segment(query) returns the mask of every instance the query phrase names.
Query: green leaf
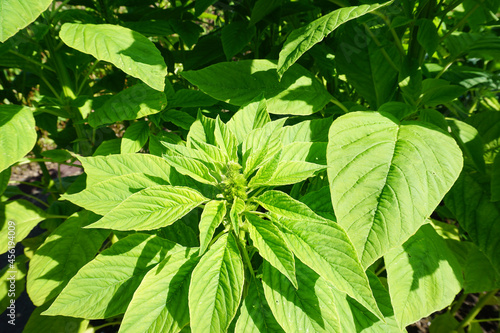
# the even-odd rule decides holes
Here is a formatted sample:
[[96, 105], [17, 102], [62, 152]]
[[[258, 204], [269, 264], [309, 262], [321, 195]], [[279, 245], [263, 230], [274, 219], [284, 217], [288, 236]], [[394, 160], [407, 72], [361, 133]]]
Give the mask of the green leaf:
[[140, 121], [141, 122], [136, 122], [129, 126], [126, 131], [122, 139], [121, 144], [121, 153], [134, 153], [139, 151], [146, 143], [149, 137], [149, 126], [148, 122]]
[[20, 30], [24, 28], [34, 21], [35, 21], [37, 17], [47, 9], [52, 2], [52, 0], [29, 1], [25, 0], [2, 0], [0, 3], [0, 16], [2, 19], [0, 26], [0, 42], [4, 43], [8, 39], [16, 34]]
[[263, 94], [266, 100], [269, 113], [278, 114], [309, 115], [322, 109], [329, 101], [331, 97], [322, 84], [308, 71], [298, 64], [292, 67], [279, 81], [276, 72], [276, 61], [259, 59], [257, 60], [243, 60], [236, 62], [218, 63], [197, 71], [190, 71], [182, 72], [182, 76], [191, 83], [199, 87], [202, 91], [216, 99], [235, 105], [243, 105], [249, 103], [256, 97]]
[[23, 330], [23, 333], [29, 333], [50, 332], [59, 333], [57, 332], [86, 333], [89, 321], [84, 319], [59, 316], [54, 317], [48, 316], [42, 314], [52, 303], [47, 303], [36, 308], [31, 314]]
[[331, 283], [337, 290], [345, 292], [356, 300], [379, 318], [383, 317], [377, 306], [369, 285], [368, 279], [359, 260], [355, 249], [344, 230], [338, 224], [334, 223], [329, 224], [312, 222], [305, 220], [296, 221], [283, 218], [279, 220], [280, 228], [286, 240], [289, 247], [297, 258], [312, 269], [327, 281]]
[[50, 316], [60, 315], [91, 319], [102, 319], [112, 317], [124, 313], [134, 293], [146, 274], [169, 254], [184, 250], [181, 246], [156, 236], [137, 233], [120, 240], [104, 251], [93, 260], [81, 268], [59, 295], [51, 306], [43, 315]]
[[281, 157], [281, 162], [294, 161], [304, 162], [308, 162], [316, 164], [326, 165], [326, 160], [327, 142], [294, 142], [283, 147], [283, 153]]
[[497, 154], [494, 160], [492, 168], [491, 183], [491, 201], [495, 202], [496, 201], [500, 201], [500, 154]]
[[305, 204], [294, 199], [284, 192], [271, 190], [266, 192], [254, 200], [267, 210], [276, 215], [283, 218], [321, 223], [326, 223], [327, 220], [316, 214]]
[[233, 56], [234, 56], [244, 49], [250, 42], [252, 38], [255, 34], [256, 30], [254, 26], [249, 27], [249, 23], [245, 21], [233, 21], [223, 27], [221, 34], [221, 39], [223, 47], [224, 53], [227, 59], [231, 60]]
[[304, 120], [297, 124], [292, 126], [288, 126], [284, 127], [283, 132], [283, 145], [287, 146], [294, 143], [302, 142], [328, 142], [328, 132], [333, 120], [330, 116], [329, 118], [309, 120]]
[[217, 1], [215, 0], [199, 0], [195, 2], [195, 16], [198, 17], [210, 6], [214, 4]]
[[195, 120], [193, 117], [186, 112], [180, 111], [173, 109], [172, 109], [162, 114], [162, 119], [166, 121], [171, 122], [177, 126], [183, 129], [189, 130], [189, 129], [194, 122]]
[[244, 333], [285, 333], [281, 327], [277, 322], [272, 313], [264, 294], [262, 283], [259, 279], [252, 279], [249, 286], [248, 293], [242, 303], [240, 316], [238, 318], [236, 325], [235, 332]]
[[262, 19], [273, 11], [277, 8], [282, 4], [283, 0], [257, 0], [252, 10], [251, 16], [250, 25], [254, 25], [261, 21]]
[[164, 91], [164, 82], [167, 71], [164, 59], [160, 52], [150, 40], [139, 33], [121, 26], [106, 24], [85, 24], [65, 23], [62, 27], [59, 35], [63, 42], [81, 52], [93, 55], [97, 59], [109, 62], [122, 70], [126, 73], [141, 80], [154, 89], [160, 91]]
[[11, 175], [11, 168], [8, 168], [0, 172], [0, 195], [2, 195], [6, 189], [8, 185]]
[[439, 236], [430, 224], [425, 224], [401, 246], [393, 249], [384, 256], [390, 293], [396, 319], [401, 329], [414, 322], [428, 315], [445, 307], [453, 301], [456, 295], [462, 289], [462, 282], [461, 267], [454, 255], [447, 246], [443, 238]]
[[145, 332], [152, 333], [156, 332], [171, 333], [179, 332], [189, 321], [188, 294], [190, 280], [192, 272], [199, 260], [197, 249], [190, 249], [186, 248], [175, 252], [170, 251], [168, 256], [155, 267], [148, 272], [137, 289], [128, 307], [120, 327], [119, 333], [124, 333]]
[[203, 255], [208, 247], [213, 237], [214, 233], [216, 229], [222, 222], [225, 216], [226, 212], [226, 201], [220, 201], [212, 200], [206, 204], [200, 219], [199, 225], [200, 231], [200, 254]]
[[279, 163], [276, 169], [271, 178], [267, 181], [265, 185], [270, 186], [279, 186], [298, 183], [310, 177], [314, 176], [317, 172], [322, 170], [326, 168], [325, 166], [313, 163], [306, 162], [300, 161], [284, 161]]
[[131, 195], [120, 204], [111, 210], [98, 221], [88, 226], [88, 228], [101, 228], [119, 230], [151, 230], [170, 225], [188, 213], [193, 209], [208, 200], [196, 190], [186, 187], [166, 185], [158, 185], [141, 190]]
[[[400, 56], [396, 46], [385, 35], [389, 34], [385, 27], [372, 29], [371, 33], [377, 36], [377, 38], [382, 45], [380, 47], [375, 44], [362, 25], [358, 25], [351, 22], [344, 26], [343, 33], [335, 38], [336, 42], [339, 46], [336, 50], [335, 55], [335, 61], [338, 73], [345, 74], [348, 83], [354, 87], [356, 92], [367, 101], [371, 108], [375, 110], [383, 104], [392, 100], [398, 85], [398, 67]], [[353, 43], [353, 35], [359, 42]]]
[[0, 147], [8, 147], [8, 149], [2, 149], [0, 156], [0, 172], [6, 169], [11, 165], [19, 160], [29, 153], [35, 144], [37, 139], [37, 134], [35, 128], [35, 121], [32, 112], [29, 108], [15, 105], [0, 105]]
[[35, 254], [31, 260], [27, 280], [27, 291], [33, 304], [40, 306], [58, 295], [68, 282], [78, 271], [82, 267], [95, 257], [102, 244], [109, 234], [109, 231], [83, 229], [83, 227], [98, 220], [99, 216], [86, 211], [80, 211], [69, 218], [51, 233], [42, 245], [36, 250]]
[[487, 112], [483, 112], [476, 114], [471, 117], [467, 119], [467, 123], [475, 127], [478, 131], [484, 143], [484, 156], [486, 163], [493, 163], [496, 155], [500, 152], [500, 113], [496, 111], [491, 111]]
[[450, 118], [446, 120], [452, 135], [457, 141], [459, 145], [464, 153], [464, 155], [471, 159], [471, 160], [478, 170], [485, 173], [485, 163], [483, 155], [484, 151], [483, 146], [483, 142], [477, 130], [472, 126], [459, 120]]
[[312, 22], [307, 25], [293, 31], [288, 37], [280, 53], [277, 72], [281, 78], [287, 70], [307, 51], [316, 44], [321, 41], [339, 26], [346, 22], [364, 15], [385, 6], [389, 5], [392, 1], [381, 4], [363, 5], [343, 8], [336, 10]]
[[273, 266], [280, 271], [283, 275], [287, 277], [295, 288], [298, 288], [297, 280], [295, 274], [295, 261], [292, 253], [288, 248], [280, 233], [279, 229], [269, 220], [264, 220], [250, 213], [245, 214], [248, 225], [249, 233], [255, 247], [259, 250], [259, 254]]
[[274, 316], [286, 332], [341, 332], [340, 321], [335, 305], [332, 304], [333, 294], [331, 287], [328, 283], [312, 270], [297, 260], [297, 275], [298, 287], [296, 290], [289, 280], [267, 262], [263, 262], [263, 285], [266, 298]]
[[333, 302], [335, 303], [341, 322], [342, 332], [378, 333], [384, 332], [389, 333], [399, 333], [406, 332], [406, 330], [400, 330], [394, 318], [394, 313], [392, 308], [390, 295], [375, 274], [368, 270], [367, 275], [369, 279], [370, 285], [377, 302], [377, 304], [384, 316], [384, 321], [379, 319], [355, 300], [344, 293], [333, 290], [334, 296]]
[[417, 40], [420, 45], [424, 48], [430, 57], [434, 54], [439, 44], [439, 37], [437, 29], [431, 19], [419, 19], [417, 22], [418, 27], [417, 36]]
[[336, 221], [336, 219], [331, 201], [330, 188], [327, 186], [323, 186], [320, 190], [316, 191], [310, 191], [299, 200], [307, 205], [311, 209], [317, 214], [329, 220]]
[[231, 118], [226, 124], [227, 126], [236, 137], [239, 144], [243, 142], [246, 136], [254, 129], [263, 127], [267, 123], [271, 121], [271, 120], [267, 111], [267, 105], [266, 100], [258, 96], [254, 100], [240, 108]]
[[161, 182], [161, 179], [169, 181], [171, 173], [171, 168], [165, 160], [157, 156], [146, 154], [122, 154], [118, 155], [114, 155], [91, 157], [78, 157], [87, 175], [87, 187], [117, 176], [123, 176], [137, 173], [146, 175], [152, 180]]
[[190, 322], [191, 330], [195, 333], [217, 333], [226, 331], [235, 315], [242, 295], [244, 280], [244, 270], [242, 261], [239, 252], [237, 242], [232, 235], [226, 234], [219, 238], [206, 254], [203, 256], [193, 272], [189, 290], [189, 309], [191, 321]]
[[265, 186], [270, 180], [276, 172], [281, 155], [282, 151], [280, 150], [261, 167], [257, 171], [257, 173], [253, 176], [248, 184], [248, 188], [255, 188], [261, 186]]
[[[173, 97], [168, 99], [168, 108], [183, 107], [208, 107], [213, 105], [217, 103], [218, 101], [198, 90], [185, 89], [181, 89], [176, 91]], [[183, 112], [185, 118], [190, 117], [186, 112], [179, 111], [179, 114]]]
[[20, 199], [13, 201], [8, 201], [4, 203], [0, 203], [0, 236], [3, 240], [0, 244], [0, 254], [7, 252], [10, 249], [14, 248], [16, 243], [22, 241], [39, 222], [45, 219], [45, 212], [30, 202], [22, 199]]
[[450, 102], [464, 94], [468, 90], [462, 86], [454, 85], [450, 85], [448, 81], [443, 80], [439, 79], [427, 79], [422, 82], [422, 93], [420, 97], [420, 105], [436, 106], [445, 103]]
[[424, 224], [425, 220], [433, 211], [456, 180], [462, 167], [462, 153], [453, 139], [435, 127], [419, 121], [404, 121], [400, 124], [392, 115], [373, 112], [353, 112], [338, 118], [333, 124], [330, 130], [330, 140], [327, 153], [329, 179], [333, 205], [339, 224], [343, 226], [356, 248], [361, 261], [365, 268], [392, 248], [402, 244]]
[[500, 204], [497, 202], [491, 202], [489, 192], [489, 183], [482, 184], [476, 179], [466, 172], [463, 172], [445, 198], [445, 203], [457, 219], [460, 225], [468, 234], [470, 238], [489, 259], [498, 273], [500, 273], [500, 225], [498, 222], [500, 219]]
[[153, 89], [144, 84], [140, 83], [121, 91], [107, 100], [104, 104], [89, 115], [88, 120], [89, 124], [93, 127], [97, 127], [102, 125], [119, 121], [138, 119], [151, 114], [155, 114], [161, 111], [166, 106], [167, 101], [164, 93]]

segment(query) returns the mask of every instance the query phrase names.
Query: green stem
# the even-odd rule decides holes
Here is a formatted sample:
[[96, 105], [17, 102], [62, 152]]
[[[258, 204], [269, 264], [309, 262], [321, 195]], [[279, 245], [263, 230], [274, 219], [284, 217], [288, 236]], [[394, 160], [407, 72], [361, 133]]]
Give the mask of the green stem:
[[464, 292], [463, 293], [455, 303], [451, 309], [450, 310], [450, 314], [453, 316], [457, 313], [466, 299], [468, 294]]
[[349, 111], [341, 102], [336, 99], [337, 98], [332, 97], [330, 100], [330, 102], [334, 104], [339, 107], [343, 112], [344, 110], [344, 113], [348, 113]]
[[100, 328], [101, 329], [105, 327], [119, 325], [121, 324], [121, 321], [116, 321], [118, 322], [111, 322], [103, 324], [102, 325], [93, 327], [93, 331], [97, 332]]
[[87, 76], [83, 79], [81, 84], [79, 86], [76, 94], [79, 95], [83, 89], [85, 84], [89, 81], [89, 77], [99, 63], [99, 60], [96, 60], [88, 70], [87, 72]]
[[379, 270], [374, 273], [378, 276], [383, 272], [384, 272], [386, 268], [385, 266], [386, 265], [382, 266]]
[[11, 49], [7, 51], [8, 52], [21, 58], [36, 65], [41, 67], [42, 69], [46, 69], [53, 72], [56, 72], [53, 68], [35, 60], [31, 59], [31, 58], [26, 56]]
[[243, 260], [253, 279], [256, 279], [252, 264], [245, 246], [242, 244], [238, 237], [234, 236], [236, 237], [238, 246], [243, 257]]
[[34, 187], [42, 189], [45, 189], [45, 187], [40, 185], [36, 185], [32, 183], [28, 182], [14, 180], [10, 180], [9, 179], [8, 184], [23, 185], [25, 185]]
[[500, 321], [500, 318], [490, 318], [488, 319], [476, 319], [472, 321], [472, 323], [477, 322], [475, 323], [487, 322]]
[[51, 206], [45, 202], [34, 196], [29, 194], [24, 193], [22, 194], [24, 197], [31, 198], [33, 200], [34, 200], [38, 202], [48, 208], [49, 207]]
[[480, 297], [477, 303], [474, 307], [464, 319], [457, 327], [456, 330], [459, 331], [470, 325], [477, 315], [488, 302], [490, 299], [494, 297], [498, 290], [494, 290], [485, 294]]
[[53, 215], [50, 214], [46, 215], [46, 217], [47, 219], [54, 218], [68, 219], [71, 216], [59, 215]]
[[401, 57], [405, 57], [405, 51], [403, 47], [403, 45], [400, 38], [399, 37], [396, 33], [389, 20], [387, 16], [380, 12], [376, 11], [372, 12], [372, 13], [380, 17], [385, 22], [391, 33], [393, 37]]
[[40, 77], [52, 92], [59, 101], [62, 102], [62, 99], [60, 95], [43, 75], [40, 76]]
[[380, 49], [384, 57], [391, 66], [392, 67], [398, 72], [399, 72], [399, 69], [394, 63], [390, 57], [382, 46], [382, 45], [378, 39], [369, 28], [365, 23], [363, 25], [368, 33], [375, 43]]

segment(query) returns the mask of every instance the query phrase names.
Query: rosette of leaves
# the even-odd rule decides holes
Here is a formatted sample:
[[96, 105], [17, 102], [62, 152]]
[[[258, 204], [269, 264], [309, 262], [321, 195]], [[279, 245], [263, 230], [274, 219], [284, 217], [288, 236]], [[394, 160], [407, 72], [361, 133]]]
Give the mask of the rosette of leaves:
[[[246, 105], [227, 123], [200, 115], [191, 128], [185, 143], [174, 145], [166, 142], [163, 157], [146, 154], [127, 154], [80, 158], [87, 176], [87, 187], [79, 193], [68, 194], [63, 197], [103, 217], [85, 227], [115, 230], [115, 242], [79, 270], [43, 315], [55, 315], [94, 319], [104, 319], [124, 314], [119, 332], [178, 332], [189, 327], [194, 332], [290, 332], [298, 330], [321, 332], [341, 332], [341, 325], [335, 299], [354, 304], [363, 310], [365, 317], [383, 323], [384, 317], [376, 301], [370, 284], [377, 283], [367, 276], [354, 247], [343, 228], [334, 221], [326, 177], [326, 141], [326, 135], [332, 119], [308, 121], [291, 126], [284, 126], [286, 118], [271, 121], [264, 100]], [[317, 190], [305, 196], [302, 202], [288, 195], [307, 182], [316, 184]], [[327, 211], [316, 213], [310, 208], [319, 202], [326, 203]]]

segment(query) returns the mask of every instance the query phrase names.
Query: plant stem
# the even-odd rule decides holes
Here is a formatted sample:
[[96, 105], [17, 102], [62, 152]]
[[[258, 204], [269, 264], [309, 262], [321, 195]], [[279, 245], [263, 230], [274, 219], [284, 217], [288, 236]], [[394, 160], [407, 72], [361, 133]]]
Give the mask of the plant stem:
[[9, 180], [8, 184], [20, 184], [34, 187], [42, 189], [45, 189], [45, 187], [40, 185], [36, 185], [32, 183], [22, 181], [10, 180]]
[[343, 111], [345, 112], [343, 113], [348, 113], [349, 111], [342, 103], [335, 98], [332, 97], [330, 100], [330, 102], [331, 102], [337, 106]]
[[399, 72], [399, 69], [394, 63], [390, 57], [382, 46], [382, 45], [378, 39], [369, 28], [365, 23], [363, 25], [370, 36], [378, 47], [379, 47], [382, 54], [387, 61], [395, 70], [395, 71]]
[[117, 325], [121, 324], [121, 321], [116, 321], [118, 322], [111, 322], [103, 324], [99, 326], [93, 327], [93, 330], [96, 331], [100, 329], [105, 327]]
[[41, 204], [48, 208], [49, 207], [51, 207], [47, 203], [32, 195], [25, 193], [23, 193], [22, 196], [29, 198], [36, 201]]
[[466, 23], [468, 19], [481, 5], [482, 4], [477, 3], [476, 4], [472, 9], [468, 11], [466, 15], [454, 26], [444, 35], [440, 38], [439, 43], [441, 43], [450, 35], [459, 28]]
[[253, 279], [256, 279], [251, 262], [250, 257], [249, 259], [248, 253], [245, 246], [242, 243], [241, 245], [241, 240], [236, 236], [235, 236], [238, 246], [243, 257], [244, 262], [250, 272]]
[[47, 219], [52, 218], [58, 218], [65, 219], [69, 218], [69, 216], [61, 215], [53, 215], [50, 214], [46, 215], [46, 217]]
[[52, 72], [56, 72], [53, 68], [30, 58], [26, 56], [11, 49], [9, 49], [8, 52], [21, 58], [36, 65], [41, 67], [42, 69], [46, 69], [52, 71]]
[[470, 325], [477, 315], [487, 303], [491, 298], [493, 298], [498, 290], [494, 290], [485, 294], [480, 297], [477, 303], [474, 307], [468, 314], [461, 323], [457, 326], [456, 330], [459, 331]]
[[456, 302], [450, 310], [450, 314], [453, 316], [456, 314], [466, 299], [468, 294], [464, 292], [463, 293]]

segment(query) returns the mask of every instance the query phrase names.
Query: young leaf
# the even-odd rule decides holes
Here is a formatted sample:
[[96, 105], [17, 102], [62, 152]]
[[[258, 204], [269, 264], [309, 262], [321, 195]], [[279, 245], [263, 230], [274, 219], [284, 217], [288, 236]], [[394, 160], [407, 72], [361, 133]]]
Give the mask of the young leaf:
[[279, 186], [298, 183], [316, 174], [316, 172], [320, 171], [326, 168], [326, 166], [307, 162], [299, 161], [283, 161], [278, 164], [276, 169], [272, 176], [264, 185], [271, 186]]
[[52, 2], [52, 0], [42, 0], [33, 2], [25, 0], [18, 0], [14, 1], [10, 0], [0, 0], [0, 15], [2, 18], [0, 26], [0, 42], [3, 43], [8, 39], [16, 34], [20, 30], [24, 28], [34, 21], [35, 21], [37, 17], [47, 9]]
[[119, 333], [147, 332], [156, 332], [171, 333], [178, 332], [189, 322], [188, 291], [192, 272], [199, 260], [197, 249], [192, 249], [186, 248], [173, 253], [170, 251], [168, 256], [155, 267], [148, 272], [135, 292], [126, 312], [120, 327]]
[[190, 322], [191, 330], [195, 333], [217, 333], [226, 331], [235, 315], [242, 295], [244, 280], [244, 273], [243, 264], [239, 252], [237, 242], [232, 235], [226, 234], [219, 238], [206, 254], [203, 256], [193, 272], [189, 290], [189, 309], [191, 321]]
[[200, 231], [200, 254], [203, 255], [213, 237], [214, 233], [216, 229], [222, 222], [225, 216], [226, 212], [226, 202], [222, 201], [212, 200], [206, 204], [200, 219], [199, 225]]
[[344, 230], [337, 223], [330, 223], [332, 224], [290, 220], [283, 218], [279, 220], [279, 225], [289, 247], [297, 258], [312, 269], [327, 281], [331, 283], [337, 290], [344, 292], [356, 300], [379, 318], [384, 318], [377, 306], [369, 285], [368, 279], [359, 260], [355, 249]]
[[230, 160], [237, 162], [238, 160], [237, 151], [238, 153], [238, 143], [236, 138], [226, 125], [221, 121], [219, 117], [217, 117], [215, 125], [215, 129], [214, 133], [216, 145], [228, 156]]
[[239, 228], [242, 222], [242, 219], [241, 214], [245, 211], [246, 205], [245, 206], [245, 201], [236, 196], [233, 201], [233, 203], [231, 207], [229, 215], [231, 220], [232, 225], [237, 235], [238, 233], [239, 235]]
[[188, 213], [193, 209], [208, 200], [196, 190], [185, 187], [166, 185], [159, 185], [147, 188], [133, 194], [98, 221], [88, 226], [88, 228], [101, 228], [119, 230], [151, 230], [170, 225]]
[[146, 143], [148, 139], [149, 135], [149, 129], [148, 122], [143, 121], [139, 121], [134, 123], [128, 127], [122, 139], [121, 144], [121, 153], [134, 153], [140, 150]]
[[37, 134], [35, 130], [35, 120], [32, 112], [29, 108], [16, 105], [0, 105], [0, 146], [5, 147], [0, 154], [0, 172], [6, 169], [11, 165], [19, 160], [29, 153], [35, 144], [37, 139]]
[[82, 267], [95, 257], [96, 254], [109, 234], [109, 231], [103, 230], [93, 230], [83, 229], [83, 227], [98, 220], [99, 216], [86, 211], [80, 211], [69, 218], [62, 224], [52, 232], [42, 245], [38, 248], [30, 262], [30, 268], [28, 272], [27, 283], [27, 291], [33, 304], [40, 306], [58, 295], [68, 282], [78, 271]]
[[252, 178], [248, 184], [248, 188], [255, 188], [260, 186], [264, 186], [268, 183], [275, 173], [279, 163], [282, 151], [280, 150], [262, 166]]
[[401, 246], [393, 249], [384, 256], [387, 273], [388, 284], [396, 319], [401, 329], [423, 317], [428, 315], [445, 307], [453, 301], [456, 295], [462, 289], [462, 277], [461, 268], [453, 253], [448, 248], [443, 238], [439, 236], [430, 224], [425, 224]]
[[148, 115], [155, 114], [161, 111], [167, 103], [166, 97], [163, 92], [155, 90], [144, 84], [139, 83], [118, 93], [110, 98], [101, 106], [89, 115], [88, 122], [92, 127], [97, 127], [102, 125], [119, 121], [139, 119]]
[[60, 37], [65, 44], [84, 53], [90, 54], [99, 60], [110, 62], [128, 74], [141, 80], [154, 89], [160, 91], [164, 91], [164, 82], [167, 70], [163, 57], [160, 52], [150, 40], [139, 33], [124, 27], [116, 25], [104, 24], [85, 24], [65, 23], [61, 28]]
[[257, 128], [261, 128], [271, 120], [267, 111], [267, 105], [266, 100], [262, 96], [264, 95], [260, 95], [253, 100], [239, 109], [226, 124], [230, 130], [236, 137], [239, 145], [243, 142], [248, 133]]
[[[39, 222], [45, 219], [45, 212], [30, 202], [22, 199], [16, 199], [18, 200], [0, 203], [0, 236], [4, 241], [0, 242], [0, 254], [5, 253], [9, 248], [9, 241], [13, 241], [16, 243], [22, 241]], [[8, 231], [15, 227], [15, 237]]]
[[182, 156], [169, 155], [167, 154], [162, 156], [167, 162], [171, 166], [176, 169], [176, 171], [182, 174], [190, 177], [197, 181], [205, 184], [214, 185], [218, 183], [216, 178], [212, 174], [210, 169], [202, 162], [196, 159]]
[[60, 315], [91, 319], [101, 319], [115, 316], [124, 313], [135, 291], [148, 271], [155, 266], [168, 255], [170, 251], [176, 252], [185, 250], [181, 246], [156, 236], [137, 233], [120, 240], [111, 247], [105, 250], [93, 260], [81, 268], [59, 295], [51, 306], [43, 315], [52, 316]]
[[275, 72], [276, 68], [276, 61], [258, 59], [256, 60], [243, 60], [236, 62], [218, 63], [197, 71], [190, 71], [182, 72], [182, 76], [191, 83], [199, 87], [202, 91], [216, 99], [224, 101], [234, 105], [243, 105], [249, 103], [256, 97], [263, 94], [267, 101], [268, 113], [279, 114], [309, 115], [322, 109], [331, 99], [330, 95], [319, 81], [308, 71], [298, 64], [292, 67], [279, 81]]
[[331, 287], [326, 281], [307, 266], [297, 260], [297, 274], [298, 288], [296, 289], [286, 277], [264, 260], [263, 267], [263, 285], [266, 298], [274, 316], [286, 332], [321, 332], [328, 333], [341, 332], [340, 321], [335, 305], [332, 304], [333, 294]]
[[317, 43], [321, 41], [339, 26], [346, 22], [364, 15], [385, 6], [389, 5], [393, 1], [391, 1], [381, 4], [376, 3], [371, 5], [365, 5], [342, 8], [334, 11], [312, 22], [307, 25], [293, 31], [288, 37], [280, 53], [279, 58], [277, 71], [280, 78], [283, 77], [285, 72], [308, 50]]
[[267, 191], [263, 194], [255, 199], [259, 204], [272, 213], [284, 218], [303, 221], [309, 221], [321, 223], [326, 223], [327, 220], [316, 214], [306, 205], [292, 198], [283, 192], [279, 191]]
[[295, 274], [295, 261], [292, 253], [288, 248], [280, 233], [279, 229], [269, 220], [264, 220], [248, 212], [245, 216], [248, 222], [248, 227], [250, 235], [255, 247], [259, 250], [259, 254], [274, 267], [279, 270], [282, 274], [288, 278], [295, 288], [298, 288], [297, 281]]
[[404, 121], [400, 124], [392, 115], [373, 112], [353, 112], [338, 118], [333, 124], [330, 130], [330, 140], [327, 153], [328, 163], [328, 173], [333, 206], [339, 223], [344, 227], [356, 248], [363, 266], [367, 267], [391, 248], [401, 245], [421, 226], [436, 207], [457, 178], [462, 166], [462, 153], [453, 139], [436, 128], [425, 123], [413, 121]]
[[272, 313], [264, 294], [262, 283], [259, 279], [251, 279], [248, 293], [242, 303], [240, 316], [238, 318], [236, 325], [235, 332], [244, 333], [285, 333], [281, 327], [277, 322]]

